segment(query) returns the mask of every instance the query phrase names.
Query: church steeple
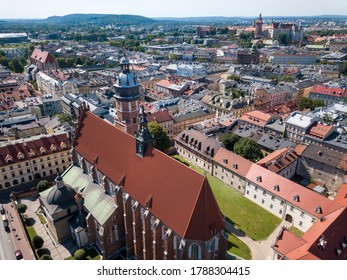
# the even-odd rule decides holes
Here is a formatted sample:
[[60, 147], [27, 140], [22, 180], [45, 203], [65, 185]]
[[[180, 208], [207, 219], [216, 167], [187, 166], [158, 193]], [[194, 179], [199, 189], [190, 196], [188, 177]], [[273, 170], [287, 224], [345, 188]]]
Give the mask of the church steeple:
[[140, 157], [145, 157], [147, 151], [153, 144], [153, 137], [150, 132], [148, 128], [148, 121], [144, 111], [144, 107], [142, 106], [141, 105], [140, 118], [140, 125], [139, 132], [135, 135], [136, 137], [136, 154]]
[[130, 71], [130, 65], [129, 60], [124, 56], [120, 61], [121, 71], [115, 84], [114, 85], [115, 92], [114, 96], [116, 100], [115, 104], [116, 106], [115, 126], [128, 133], [133, 135], [138, 131], [139, 127], [138, 118], [139, 120], [139, 98], [140, 94], [139, 91], [140, 85], [137, 79], [135, 74]]

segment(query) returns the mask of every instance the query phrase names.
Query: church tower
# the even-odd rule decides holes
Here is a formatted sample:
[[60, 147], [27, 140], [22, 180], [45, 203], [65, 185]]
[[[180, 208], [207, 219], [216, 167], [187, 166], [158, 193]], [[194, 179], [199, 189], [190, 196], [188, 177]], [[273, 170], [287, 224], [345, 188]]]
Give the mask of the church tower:
[[130, 67], [128, 58], [123, 57], [120, 61], [122, 72], [120, 73], [116, 82], [114, 85], [115, 90], [116, 108], [115, 126], [120, 129], [129, 134], [134, 135], [139, 131], [139, 88], [140, 86], [134, 74], [130, 72]]
[[262, 15], [260, 14], [258, 19], [255, 22], [255, 38], [261, 38], [263, 34], [263, 28], [262, 30], [263, 24]]

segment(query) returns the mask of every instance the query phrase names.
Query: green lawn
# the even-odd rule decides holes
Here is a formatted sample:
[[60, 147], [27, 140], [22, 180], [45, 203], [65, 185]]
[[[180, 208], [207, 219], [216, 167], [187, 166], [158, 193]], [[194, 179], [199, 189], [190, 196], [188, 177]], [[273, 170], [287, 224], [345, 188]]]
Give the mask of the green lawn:
[[292, 226], [287, 230], [290, 232], [291, 232], [297, 236], [300, 237], [305, 233], [295, 227], [293, 226]]
[[[280, 223], [281, 219], [272, 214], [255, 203], [246, 198], [242, 194], [228, 186], [220, 180], [206, 173], [207, 178], [210, 184], [216, 199], [223, 214], [248, 236], [254, 240], [262, 240], [267, 238], [275, 229]], [[190, 167], [200, 173], [205, 175], [205, 171], [202, 169], [190, 164]], [[183, 157], [177, 156], [173, 157], [182, 162], [187, 162]]]
[[233, 234], [229, 234], [228, 237], [228, 252], [229, 252], [242, 258], [246, 260], [250, 260], [252, 259], [251, 252], [250, 248]]
[[38, 218], [39, 216], [40, 221], [42, 224], [46, 224], [47, 223], [46, 220], [42, 214], [37, 214]]
[[27, 226], [27, 231], [29, 236], [29, 240], [31, 241], [33, 237], [37, 235], [35, 229], [34, 230], [33, 226]]

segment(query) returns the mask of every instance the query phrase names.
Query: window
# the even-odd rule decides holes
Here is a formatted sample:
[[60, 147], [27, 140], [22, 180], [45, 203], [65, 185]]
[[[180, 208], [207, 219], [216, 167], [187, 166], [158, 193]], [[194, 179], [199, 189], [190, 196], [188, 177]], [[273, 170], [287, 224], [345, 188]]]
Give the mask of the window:
[[246, 192], [247, 196], [249, 194], [249, 190], [247, 190]]
[[294, 211], [294, 206], [291, 206], [290, 209], [290, 211]]
[[6, 175], [3, 176], [5, 181], [7, 179], [7, 175]]
[[13, 166], [10, 166], [10, 170], [13, 170]]
[[284, 205], [284, 200], [282, 200], [280, 204], [283, 205]]
[[190, 246], [189, 252], [190, 251], [189, 253], [191, 261], [192, 260], [197, 260], [201, 259], [201, 250], [200, 246], [194, 243]]
[[263, 200], [265, 199], [262, 199], [262, 203], [263, 205], [265, 201]]
[[282, 214], [282, 209], [280, 209], [279, 212], [279, 214]]
[[15, 173], [14, 172], [10, 174], [12, 175], [10, 176], [15, 177]]
[[271, 204], [270, 207], [270, 209], [273, 209], [273, 204]]
[[303, 222], [301, 220], [299, 223], [299, 226], [302, 226], [303, 224]]
[[28, 177], [30, 182], [32, 180], [32, 176], [30, 175]]
[[19, 172], [20, 175], [23, 175], [23, 171], [21, 169]]
[[255, 185], [255, 191], [259, 190], [258, 189], [257, 185], [256, 187]]
[[263, 191], [263, 195], [266, 195], [266, 191]]
[[254, 199], [258, 198], [256, 197], [258, 196], [254, 195]]
[[303, 217], [304, 217], [305, 213], [303, 212], [301, 212], [300, 216]]
[[21, 182], [24, 183], [25, 181], [25, 179], [23, 178], [21, 178]]
[[2, 168], [2, 172], [5, 172], [5, 168]]

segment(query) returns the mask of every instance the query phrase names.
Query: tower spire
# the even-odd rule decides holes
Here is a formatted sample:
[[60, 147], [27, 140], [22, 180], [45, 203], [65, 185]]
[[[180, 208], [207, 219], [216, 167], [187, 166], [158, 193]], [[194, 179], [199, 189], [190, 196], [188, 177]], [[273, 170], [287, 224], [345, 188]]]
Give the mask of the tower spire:
[[153, 137], [150, 132], [148, 128], [148, 121], [146, 115], [144, 111], [144, 107], [142, 104], [139, 117], [140, 121], [139, 132], [135, 135], [136, 137], [136, 154], [140, 157], [145, 157], [147, 151], [149, 147], [153, 146]]

